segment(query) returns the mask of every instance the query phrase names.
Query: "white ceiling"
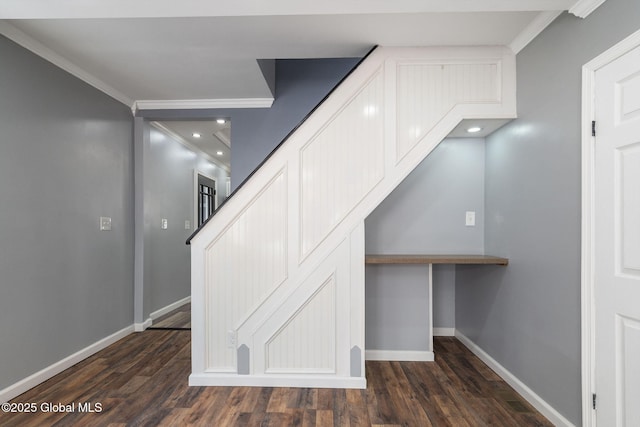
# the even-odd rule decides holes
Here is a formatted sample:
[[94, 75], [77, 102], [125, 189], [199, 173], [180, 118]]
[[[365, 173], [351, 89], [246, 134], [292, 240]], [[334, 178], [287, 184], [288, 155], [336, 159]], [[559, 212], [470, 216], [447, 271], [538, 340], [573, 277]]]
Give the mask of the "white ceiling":
[[[224, 124], [220, 124], [213, 120], [187, 121], [161, 121], [155, 122], [160, 129], [188, 147], [206, 154], [210, 160], [230, 171], [230, 165], [231, 151], [230, 147], [231, 135], [231, 123], [228, 118], [218, 117], [226, 119]], [[200, 137], [193, 137], [194, 132], [200, 134]]]
[[202, 107], [223, 107], [225, 100], [269, 105], [273, 95], [255, 59], [350, 57], [361, 57], [375, 45], [399, 46], [458, 45], [510, 45], [517, 51], [547, 25], [560, 11], [569, 9], [577, 3], [603, 0], [455, 0], [326, 0], [319, 2], [292, 0], [249, 0], [230, 2], [194, 0], [56, 0], [1, 0], [0, 8], [0, 32], [134, 108], [153, 104], [139, 101], [164, 101], [162, 108], [183, 108], [196, 102]]
[[[270, 85], [256, 62], [260, 59], [362, 57], [375, 45], [400, 46], [507, 45], [517, 53], [565, 9], [583, 18], [605, 0], [327, 0], [319, 1], [281, 0], [241, 0], [228, 2], [195, 0], [0, 0], [0, 33], [22, 45], [136, 110], [147, 108], [198, 108], [269, 107], [273, 99]], [[221, 130], [215, 122], [178, 122], [164, 121], [159, 126], [188, 145], [209, 155], [217, 163], [229, 168], [230, 124], [226, 124]], [[483, 125], [485, 133], [500, 124], [489, 122]], [[193, 139], [192, 132], [202, 133], [202, 139]], [[453, 136], [465, 136], [466, 132], [461, 126], [458, 134]]]

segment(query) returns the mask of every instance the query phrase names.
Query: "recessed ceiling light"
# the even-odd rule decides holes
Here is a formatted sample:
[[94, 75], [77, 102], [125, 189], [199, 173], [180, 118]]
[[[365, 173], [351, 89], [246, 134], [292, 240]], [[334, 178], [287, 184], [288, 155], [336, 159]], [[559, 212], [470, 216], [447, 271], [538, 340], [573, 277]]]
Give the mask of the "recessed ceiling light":
[[467, 129], [467, 132], [470, 133], [476, 133], [481, 131], [482, 129], [481, 127], [475, 126]]
[[215, 121], [219, 124], [225, 124], [226, 122], [226, 120], [222, 118], [218, 119]]
[[201, 136], [201, 134], [196, 132], [192, 133], [192, 136], [195, 138], [200, 138]]
[[218, 151], [215, 153], [219, 156], [222, 156], [224, 154], [223, 151]]

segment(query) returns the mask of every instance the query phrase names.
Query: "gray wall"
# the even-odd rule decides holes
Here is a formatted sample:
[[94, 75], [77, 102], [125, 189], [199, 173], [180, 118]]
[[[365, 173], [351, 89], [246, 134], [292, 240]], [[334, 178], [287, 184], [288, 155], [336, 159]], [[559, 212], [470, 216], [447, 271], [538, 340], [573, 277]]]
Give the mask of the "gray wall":
[[234, 191], [264, 159], [283, 139], [329, 92], [358, 62], [360, 58], [335, 58], [331, 59], [296, 59], [275, 61], [275, 99], [271, 108], [188, 110], [169, 111], [151, 110], [139, 112], [140, 115], [150, 119], [183, 119], [225, 117], [230, 118], [232, 126], [231, 185]]
[[486, 251], [510, 257], [508, 268], [488, 267], [459, 267], [456, 272], [456, 327], [573, 423], [581, 425], [580, 324], [580, 151], [581, 66], [640, 27], [640, 5], [637, 0], [609, 0], [585, 20], [563, 14], [517, 56], [518, 94], [518, 119], [500, 130], [487, 140], [486, 157], [486, 202], [485, 245]]
[[[483, 254], [484, 248], [484, 198], [485, 144], [482, 138], [454, 138], [443, 141], [365, 220], [365, 245], [367, 254], [420, 253], [431, 253]], [[428, 304], [426, 266], [368, 265], [366, 269], [366, 308], [366, 348], [381, 350], [427, 350]], [[434, 266], [434, 327], [455, 328], [455, 268], [451, 266]], [[476, 211], [476, 227], [465, 227], [465, 211]]]
[[[0, 390], [131, 324], [133, 320], [133, 174], [132, 116], [128, 108], [5, 38], [0, 37], [0, 196]], [[112, 217], [112, 231], [99, 231], [99, 216]]]
[[[179, 142], [145, 122], [145, 131], [149, 132], [147, 156], [144, 163], [145, 184], [144, 201], [145, 232], [144, 237], [145, 276], [144, 281], [144, 319], [148, 318], [149, 314], [190, 295], [190, 247], [184, 243], [198, 225], [194, 223], [194, 169], [198, 169], [216, 180], [219, 205], [224, 201], [226, 192], [226, 178], [230, 175], [225, 170], [209, 161], [205, 157], [190, 150]], [[169, 221], [167, 230], [161, 229], [161, 221], [164, 217]], [[185, 220], [191, 221], [191, 229], [185, 229]]]

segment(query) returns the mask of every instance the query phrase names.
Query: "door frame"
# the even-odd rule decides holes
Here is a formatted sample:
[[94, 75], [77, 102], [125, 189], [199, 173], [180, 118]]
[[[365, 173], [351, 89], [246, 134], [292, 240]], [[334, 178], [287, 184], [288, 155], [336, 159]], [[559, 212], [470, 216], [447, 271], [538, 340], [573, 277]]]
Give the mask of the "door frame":
[[208, 179], [209, 179], [215, 183], [214, 190], [214, 212], [218, 207], [218, 183], [217, 178], [209, 175], [209, 174], [198, 168], [193, 169], [193, 178], [194, 182], [193, 189], [194, 199], [193, 197], [194, 204], [193, 215], [194, 213], [193, 228], [195, 230], [199, 228], [198, 222], [199, 198], [199, 193], [198, 176], [200, 175]]
[[597, 71], [640, 45], [640, 29], [589, 62], [582, 67], [582, 137], [581, 141], [582, 153], [582, 200], [581, 249], [581, 312], [582, 350], [582, 422], [585, 427], [595, 426], [595, 412], [592, 408], [592, 395], [595, 389], [595, 308], [594, 304], [595, 278], [595, 246], [594, 239], [595, 223], [594, 219], [595, 205], [595, 145], [596, 137], [592, 136], [592, 122], [595, 118], [595, 107], [596, 103], [595, 94], [595, 75]]

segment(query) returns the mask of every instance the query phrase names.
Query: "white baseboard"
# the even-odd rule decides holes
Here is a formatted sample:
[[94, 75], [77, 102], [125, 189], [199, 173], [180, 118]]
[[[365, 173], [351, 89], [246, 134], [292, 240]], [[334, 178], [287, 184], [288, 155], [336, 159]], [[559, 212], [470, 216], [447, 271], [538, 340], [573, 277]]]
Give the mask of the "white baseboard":
[[354, 389], [366, 389], [366, 379], [363, 377], [338, 377], [314, 375], [244, 375], [217, 373], [204, 373], [200, 374], [191, 374], [189, 378], [189, 386], [235, 386], [282, 387], [323, 388]]
[[455, 328], [435, 327], [433, 329], [433, 336], [438, 336], [451, 337], [455, 336]]
[[153, 312], [149, 316], [152, 321], [180, 307], [191, 302], [191, 297], [189, 296], [170, 304], [165, 307]]
[[404, 351], [382, 350], [365, 350], [365, 360], [388, 361], [434, 361], [434, 353], [431, 351]]
[[121, 330], [96, 342], [81, 350], [47, 367], [0, 391], [0, 402], [5, 403], [63, 371], [130, 334], [134, 331], [134, 326], [129, 326]]
[[492, 369], [518, 393], [556, 426], [575, 427], [572, 423], [563, 416], [514, 375], [501, 365], [481, 348], [462, 333], [456, 330], [455, 337], [461, 342], [473, 353]]
[[135, 332], [141, 332], [145, 330], [152, 325], [153, 322], [150, 316], [148, 319], [141, 323], [134, 323], [133, 327]]

